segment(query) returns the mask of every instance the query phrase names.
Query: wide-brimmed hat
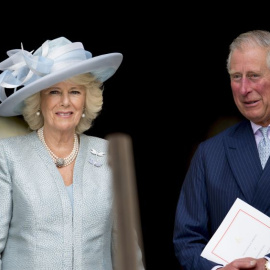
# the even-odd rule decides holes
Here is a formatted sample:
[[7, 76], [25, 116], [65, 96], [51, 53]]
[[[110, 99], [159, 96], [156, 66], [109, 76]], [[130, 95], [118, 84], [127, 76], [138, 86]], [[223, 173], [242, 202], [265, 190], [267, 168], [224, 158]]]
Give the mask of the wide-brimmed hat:
[[24, 50], [24, 48], [11, 50], [7, 52], [8, 58], [0, 63], [0, 68], [3, 72], [0, 75], [0, 116], [14, 116], [22, 114], [22, 109], [24, 105], [24, 100], [28, 97], [38, 92], [75, 75], [86, 73], [92, 73], [99, 81], [103, 82], [110, 78], [116, 71], [122, 62], [123, 56], [121, 53], [110, 53], [92, 57], [92, 53], [85, 50], [81, 42], [75, 42], [73, 43], [64, 37], [60, 37], [53, 40], [47, 40], [34, 53]]

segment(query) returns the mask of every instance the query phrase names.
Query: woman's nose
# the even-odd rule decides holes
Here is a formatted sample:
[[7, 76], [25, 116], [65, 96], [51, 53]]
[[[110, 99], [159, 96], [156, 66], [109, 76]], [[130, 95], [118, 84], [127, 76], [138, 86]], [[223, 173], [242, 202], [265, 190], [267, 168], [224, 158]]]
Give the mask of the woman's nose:
[[64, 106], [68, 106], [70, 102], [68, 94], [63, 93], [61, 97], [61, 102], [62, 104], [60, 105]]

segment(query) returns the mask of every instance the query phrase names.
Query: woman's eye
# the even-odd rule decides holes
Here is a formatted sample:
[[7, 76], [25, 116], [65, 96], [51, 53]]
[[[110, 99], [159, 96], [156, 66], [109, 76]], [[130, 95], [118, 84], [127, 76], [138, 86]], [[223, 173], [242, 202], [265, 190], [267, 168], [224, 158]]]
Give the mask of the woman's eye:
[[51, 89], [50, 94], [54, 95], [59, 94], [61, 93], [57, 90], [52, 90]]
[[70, 92], [75, 95], [76, 95], [80, 94], [80, 91], [74, 90]]

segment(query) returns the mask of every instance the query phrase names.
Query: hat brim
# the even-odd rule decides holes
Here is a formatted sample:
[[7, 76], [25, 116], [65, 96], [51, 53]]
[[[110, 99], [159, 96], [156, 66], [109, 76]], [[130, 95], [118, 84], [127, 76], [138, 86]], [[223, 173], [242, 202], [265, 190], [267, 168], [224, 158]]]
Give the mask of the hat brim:
[[94, 74], [101, 82], [103, 82], [110, 78], [116, 71], [122, 62], [123, 56], [121, 53], [110, 53], [91, 58], [84, 61], [63, 69], [47, 75], [25, 86], [18, 90], [3, 101], [0, 105], [0, 116], [14, 116], [22, 114], [23, 103], [25, 99], [34, 94], [64, 80], [79, 74], [90, 73]]

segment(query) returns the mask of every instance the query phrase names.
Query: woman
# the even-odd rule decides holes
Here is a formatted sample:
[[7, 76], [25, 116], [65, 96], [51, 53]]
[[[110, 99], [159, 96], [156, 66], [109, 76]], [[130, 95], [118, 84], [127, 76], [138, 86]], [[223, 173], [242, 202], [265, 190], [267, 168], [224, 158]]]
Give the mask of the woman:
[[[22, 114], [32, 132], [23, 136], [17, 136], [0, 140], [0, 266], [1, 270], [33, 269], [37, 270], [48, 269], [106, 270], [113, 269], [115, 252], [114, 245], [115, 229], [113, 219], [112, 175], [107, 160], [107, 140], [82, 134], [88, 129], [101, 110], [103, 102], [103, 82], [112, 76], [121, 64], [122, 55], [118, 53], [106, 54], [93, 58], [90, 52], [85, 51], [81, 43], [72, 43], [63, 36], [54, 40], [47, 41], [33, 54], [22, 49], [8, 52], [9, 58], [0, 64], [0, 69], [5, 70], [0, 76], [1, 87], [0, 92], [0, 116], [13, 116]], [[143, 269], [140, 255], [137, 269]], [[10, 95], [8, 87], [13, 88]]]

